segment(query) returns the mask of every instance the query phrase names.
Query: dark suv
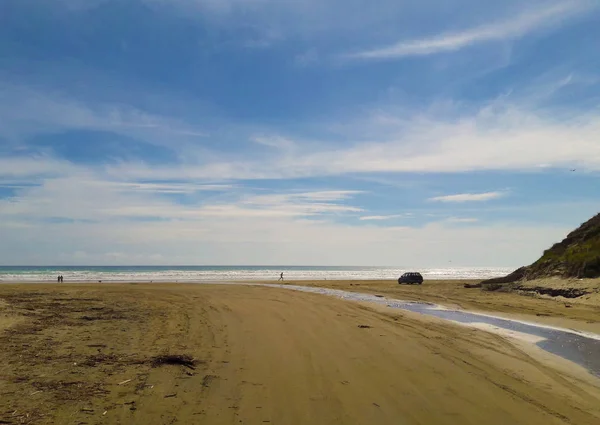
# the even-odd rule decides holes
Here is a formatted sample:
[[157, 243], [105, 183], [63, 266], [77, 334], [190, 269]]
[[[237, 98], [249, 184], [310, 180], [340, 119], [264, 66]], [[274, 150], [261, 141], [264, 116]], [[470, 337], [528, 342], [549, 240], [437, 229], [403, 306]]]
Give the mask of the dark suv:
[[408, 284], [419, 284], [419, 285], [423, 283], [423, 278], [421, 274], [417, 272], [406, 272], [408, 273], [404, 273], [398, 280], [398, 283], [401, 284], [405, 283]]

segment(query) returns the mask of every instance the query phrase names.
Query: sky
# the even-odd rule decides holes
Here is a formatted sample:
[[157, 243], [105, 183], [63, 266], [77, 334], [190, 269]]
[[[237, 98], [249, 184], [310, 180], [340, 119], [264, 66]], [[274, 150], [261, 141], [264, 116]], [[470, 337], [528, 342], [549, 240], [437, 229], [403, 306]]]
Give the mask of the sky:
[[427, 267], [483, 266], [516, 267], [529, 263], [600, 209], [600, 3], [595, 0], [507, 0], [500, 2], [463, 0], [1, 0], [0, 11], [0, 265], [375, 265]]

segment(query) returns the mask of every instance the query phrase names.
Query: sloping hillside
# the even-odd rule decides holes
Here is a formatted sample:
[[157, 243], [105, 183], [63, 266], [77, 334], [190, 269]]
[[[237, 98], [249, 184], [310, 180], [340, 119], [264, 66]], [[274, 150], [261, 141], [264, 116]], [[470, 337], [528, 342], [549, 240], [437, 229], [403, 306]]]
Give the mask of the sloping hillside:
[[566, 238], [545, 251], [541, 258], [529, 266], [520, 268], [506, 277], [488, 280], [482, 283], [508, 283], [520, 280], [529, 280], [555, 276], [570, 278], [591, 278], [600, 277], [600, 214], [597, 214], [574, 231], [568, 234]]

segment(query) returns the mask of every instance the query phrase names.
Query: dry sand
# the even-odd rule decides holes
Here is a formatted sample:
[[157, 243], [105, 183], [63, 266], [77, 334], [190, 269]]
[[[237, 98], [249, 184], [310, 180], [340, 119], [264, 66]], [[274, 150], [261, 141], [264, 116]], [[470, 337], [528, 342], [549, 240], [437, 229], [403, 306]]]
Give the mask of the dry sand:
[[[574, 366], [569, 370], [534, 351], [492, 334], [409, 313], [390, 311], [324, 296], [263, 287], [163, 284], [128, 284], [54, 285], [0, 285], [0, 424], [254, 424], [290, 425], [349, 424], [381, 425], [390, 424], [600, 424], [600, 381]], [[196, 365], [163, 365], [152, 361], [165, 354], [190, 356]], [[404, 299], [410, 291], [435, 299], [434, 289], [403, 287]], [[455, 304], [450, 287], [439, 294]], [[586, 310], [571, 309], [579, 322]], [[383, 292], [383, 283], [374, 283], [372, 291]], [[465, 305], [480, 305], [474, 294]]]

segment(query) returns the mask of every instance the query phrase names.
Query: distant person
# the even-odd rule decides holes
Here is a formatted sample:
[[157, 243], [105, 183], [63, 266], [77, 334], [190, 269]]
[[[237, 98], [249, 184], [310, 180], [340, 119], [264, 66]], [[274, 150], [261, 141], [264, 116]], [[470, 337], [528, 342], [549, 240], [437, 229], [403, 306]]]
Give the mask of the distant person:
[[281, 271], [278, 281], [283, 281], [284, 279], [283, 275], [285, 274], [282, 272]]
[[60, 274], [57, 278], [57, 283], [60, 283], [61, 279], [61, 278]]
[[64, 281], [64, 276], [62, 275], [60, 275], [60, 282], [63, 283]]

